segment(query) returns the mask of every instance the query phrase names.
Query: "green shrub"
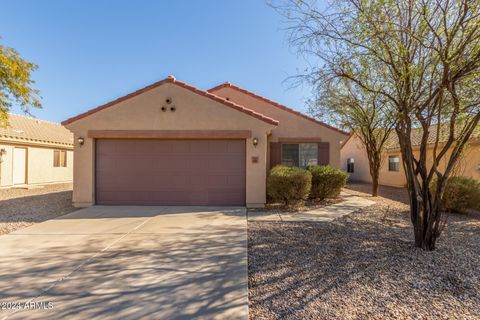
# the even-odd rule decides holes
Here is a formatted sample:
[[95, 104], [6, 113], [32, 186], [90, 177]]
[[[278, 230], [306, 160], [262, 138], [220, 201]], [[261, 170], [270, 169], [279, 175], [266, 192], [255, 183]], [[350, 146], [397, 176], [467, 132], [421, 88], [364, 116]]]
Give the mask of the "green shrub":
[[[442, 197], [443, 204], [446, 209], [458, 212], [463, 212], [467, 209], [475, 209], [480, 210], [480, 181], [470, 178], [458, 176], [448, 178]], [[436, 189], [436, 179], [432, 183], [430, 188], [433, 196]]]
[[308, 197], [310, 192], [312, 177], [311, 173], [306, 170], [296, 167], [290, 167], [279, 165], [271, 169], [270, 173], [267, 179], [267, 194], [272, 201], [276, 202], [280, 202], [288, 206], [295, 207], [303, 205], [305, 201]]
[[312, 176], [312, 180], [311, 197], [315, 199], [322, 200], [326, 198], [333, 198], [339, 196], [342, 189], [345, 185], [348, 178], [348, 174], [341, 170], [337, 168], [333, 167], [329, 165], [325, 166], [313, 165], [315, 166], [310, 166], [306, 169], [311, 172]]

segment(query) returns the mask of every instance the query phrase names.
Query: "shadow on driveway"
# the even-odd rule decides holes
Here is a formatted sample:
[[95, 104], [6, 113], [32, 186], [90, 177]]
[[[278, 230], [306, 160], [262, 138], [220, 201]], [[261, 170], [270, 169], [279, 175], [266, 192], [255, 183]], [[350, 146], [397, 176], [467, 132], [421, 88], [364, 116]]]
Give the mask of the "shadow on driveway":
[[[245, 209], [196, 209], [160, 207], [155, 208], [93, 207], [1, 237], [0, 250], [5, 253], [0, 263], [0, 301], [24, 301], [37, 297], [35, 301], [48, 301], [53, 303], [53, 310], [29, 310], [12, 314], [10, 319], [28, 319], [47, 318], [51, 319], [90, 318], [112, 319], [127, 318], [186, 319], [196, 318], [213, 319], [246, 319], [248, 315], [247, 282], [246, 223]], [[7, 311], [1, 310], [0, 318], [5, 315]]]

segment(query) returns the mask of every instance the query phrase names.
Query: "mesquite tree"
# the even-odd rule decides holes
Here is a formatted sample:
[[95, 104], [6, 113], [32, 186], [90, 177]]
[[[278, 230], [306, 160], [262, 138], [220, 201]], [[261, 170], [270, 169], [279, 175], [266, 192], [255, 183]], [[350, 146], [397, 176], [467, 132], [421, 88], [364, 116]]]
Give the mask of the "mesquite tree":
[[0, 128], [5, 127], [8, 123], [8, 113], [13, 104], [17, 104], [25, 113], [29, 113], [30, 107], [41, 108], [39, 91], [31, 87], [34, 83], [30, 75], [38, 66], [23, 59], [16, 50], [0, 45]]
[[334, 78], [329, 81], [320, 83], [315, 91], [317, 95], [310, 105], [309, 111], [313, 116], [325, 119], [330, 122], [335, 123], [338, 127], [348, 128], [350, 132], [358, 138], [366, 152], [368, 161], [370, 174], [372, 179], [372, 188], [371, 192], [372, 196], [378, 196], [379, 176], [380, 169], [384, 159], [384, 149], [389, 137], [393, 130], [396, 122], [392, 110], [387, 101], [384, 97], [377, 93], [372, 93], [353, 83], [340, 78]]
[[[472, 133], [480, 123], [480, 1], [472, 0], [337, 0], [320, 9], [314, 1], [286, 0], [275, 8], [288, 19], [292, 43], [316, 62], [303, 76], [322, 84], [336, 78], [349, 81], [369, 92], [380, 95], [388, 100], [396, 120], [395, 131], [398, 135], [404, 169], [406, 173], [411, 215], [416, 246], [432, 251], [443, 227], [441, 198], [447, 181]], [[418, 151], [414, 147], [411, 138], [413, 129], [421, 131], [421, 143]], [[433, 195], [429, 187], [434, 179], [438, 182]], [[369, 75], [369, 66], [375, 68], [375, 78]], [[439, 169], [439, 162], [446, 163], [445, 168]]]

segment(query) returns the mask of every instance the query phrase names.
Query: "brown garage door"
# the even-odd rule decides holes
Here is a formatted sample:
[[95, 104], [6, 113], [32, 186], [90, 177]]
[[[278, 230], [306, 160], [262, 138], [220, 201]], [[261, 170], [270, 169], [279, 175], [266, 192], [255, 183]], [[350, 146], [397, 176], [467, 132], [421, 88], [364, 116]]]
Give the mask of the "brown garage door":
[[225, 205], [245, 205], [245, 140], [130, 140], [98, 139], [96, 143], [96, 203], [111, 205]]

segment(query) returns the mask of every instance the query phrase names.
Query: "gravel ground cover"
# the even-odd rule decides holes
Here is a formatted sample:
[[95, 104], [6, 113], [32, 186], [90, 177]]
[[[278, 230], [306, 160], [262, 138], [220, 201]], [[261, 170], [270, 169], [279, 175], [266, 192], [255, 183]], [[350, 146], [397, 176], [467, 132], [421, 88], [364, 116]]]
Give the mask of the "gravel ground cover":
[[62, 184], [48, 185], [43, 187], [31, 189], [0, 189], [0, 235], [12, 232], [12, 231], [68, 213], [77, 209], [72, 206], [72, 183], [68, 184]]
[[[425, 252], [413, 246], [412, 230], [407, 204], [382, 197], [369, 198], [377, 203], [365, 209], [328, 223], [249, 222], [249, 292], [250, 319], [480, 319], [480, 216], [475, 214], [467, 215], [450, 214], [448, 224], [437, 244], [435, 252]], [[406, 200], [405, 189], [382, 188], [380, 194], [399, 200]], [[365, 196], [362, 190], [368, 192], [369, 186], [356, 184], [348, 186], [346, 191]]]

